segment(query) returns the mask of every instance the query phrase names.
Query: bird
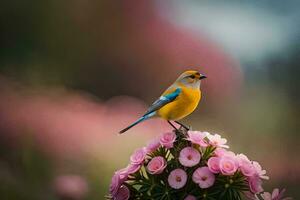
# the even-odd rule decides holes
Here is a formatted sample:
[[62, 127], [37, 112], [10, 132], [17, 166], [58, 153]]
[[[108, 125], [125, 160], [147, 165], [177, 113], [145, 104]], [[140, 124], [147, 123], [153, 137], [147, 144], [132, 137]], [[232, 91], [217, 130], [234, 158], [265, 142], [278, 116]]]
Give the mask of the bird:
[[133, 127], [142, 122], [154, 117], [159, 117], [166, 120], [175, 130], [176, 128], [171, 121], [171, 120], [187, 129], [187, 127], [178, 121], [184, 118], [193, 112], [197, 107], [201, 99], [201, 92], [200, 88], [201, 84], [201, 80], [208, 78], [204, 75], [195, 70], [187, 70], [181, 74], [171, 86], [166, 89], [163, 93], [148, 109], [143, 116], [130, 125], [119, 132], [120, 134], [124, 133]]

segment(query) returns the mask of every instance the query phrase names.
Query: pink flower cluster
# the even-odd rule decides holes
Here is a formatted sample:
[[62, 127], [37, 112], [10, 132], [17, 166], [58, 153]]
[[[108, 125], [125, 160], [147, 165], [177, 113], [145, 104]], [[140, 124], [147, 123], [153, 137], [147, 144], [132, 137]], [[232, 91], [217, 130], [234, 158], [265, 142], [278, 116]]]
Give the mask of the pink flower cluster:
[[266, 171], [262, 169], [259, 163], [255, 161], [250, 161], [244, 154], [240, 154], [236, 155], [232, 152], [231, 151], [227, 151], [224, 149], [216, 149], [214, 156], [213, 156], [209, 158], [207, 163], [208, 167], [212, 173], [216, 174], [221, 173], [222, 175], [226, 175], [228, 176], [233, 175], [237, 172], [239, 171], [247, 178], [249, 185], [250, 188], [253, 193], [259, 193], [263, 191], [263, 189], [261, 185], [262, 184], [262, 180], [260, 179], [270, 179], [268, 178], [270, 177], [266, 176]]
[[[193, 143], [201, 146], [206, 147], [210, 145], [216, 148], [213, 156], [208, 159], [207, 164], [209, 171], [214, 174], [221, 174], [227, 176], [235, 175], [234, 174], [239, 171], [247, 178], [250, 188], [253, 193], [259, 193], [263, 191], [262, 185], [262, 179], [268, 179], [268, 176], [266, 176], [266, 171], [262, 169], [258, 162], [251, 161], [243, 154], [239, 154], [237, 155], [234, 153], [225, 149], [230, 147], [226, 144], [227, 140], [221, 137], [220, 135], [216, 134], [213, 135], [207, 132], [189, 131], [187, 140], [191, 141]], [[188, 162], [183, 163], [181, 162], [184, 166], [188, 166]], [[206, 179], [212, 181], [214, 179]], [[197, 157], [195, 153], [194, 158]]]
[[[130, 157], [130, 163], [126, 168], [116, 171], [112, 178], [111, 184], [109, 190], [112, 199], [117, 200], [128, 200], [130, 196], [129, 190], [125, 184], [124, 186], [124, 182], [127, 181], [129, 176], [135, 173], [140, 170], [146, 160], [147, 154], [150, 154], [162, 146], [168, 149], [172, 148], [174, 143], [176, 139], [176, 134], [173, 132], [169, 132], [162, 135], [160, 139], [155, 139], [149, 142], [148, 147], [137, 149]], [[151, 174], [159, 174], [163, 172], [167, 165], [167, 162], [165, 158], [161, 156], [156, 156], [149, 161], [147, 165], [147, 171]]]
[[[259, 194], [265, 200], [280, 200], [276, 196], [280, 196], [277, 190], [273, 194], [263, 193], [262, 181], [269, 178], [258, 162], [249, 160], [244, 154], [237, 154], [228, 150], [227, 140], [216, 134], [211, 134], [207, 132], [189, 131], [179, 135], [174, 132], [169, 132], [164, 134], [159, 138], [150, 141], [146, 147], [138, 149], [131, 155], [129, 164], [126, 168], [116, 171], [112, 179], [110, 187], [110, 193], [111, 199], [118, 200], [128, 200], [130, 196], [130, 190], [129, 185], [139, 185], [145, 191], [149, 184], [148, 179], [152, 181], [157, 180], [156, 186], [162, 184], [162, 188], [166, 188], [166, 184], [170, 189], [175, 190], [174, 195], [178, 190], [178, 195], [180, 195], [181, 188], [186, 188], [182, 198], [189, 200], [198, 199], [202, 190], [222, 184], [226, 182], [223, 187], [229, 187], [236, 182], [237, 186], [232, 188], [240, 187], [240, 185], [247, 186], [250, 194], [254, 197]], [[138, 194], [136, 188], [133, 195], [148, 195], [154, 186], [150, 186], [148, 193], [142, 192]], [[136, 198], [148, 198], [150, 197], [134, 196]], [[237, 192], [244, 193], [244, 188]], [[150, 176], [157, 176], [153, 180]], [[147, 185], [142, 185], [144, 180]], [[193, 186], [192, 190], [189, 185]]]

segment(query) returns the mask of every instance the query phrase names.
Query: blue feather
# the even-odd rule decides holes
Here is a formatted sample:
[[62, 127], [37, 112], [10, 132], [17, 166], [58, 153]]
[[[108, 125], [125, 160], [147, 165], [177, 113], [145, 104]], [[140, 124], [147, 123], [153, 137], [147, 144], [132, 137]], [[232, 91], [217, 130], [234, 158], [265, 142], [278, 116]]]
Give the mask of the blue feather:
[[181, 93], [182, 89], [180, 88], [175, 88], [177, 89], [173, 92], [164, 96], [165, 97], [170, 101], [172, 101]]
[[144, 115], [132, 124], [119, 132], [121, 134], [125, 132], [134, 126], [154, 116], [155, 115], [157, 110], [158, 110], [167, 104], [175, 100], [181, 92], [182, 90], [179, 86], [175, 91], [171, 93], [164, 96], [162, 96], [152, 104]]
[[155, 112], [151, 112], [153, 113], [149, 113], [148, 115], [145, 115], [140, 118], [136, 121], [124, 129], [119, 132], [121, 134], [125, 132], [134, 126], [152, 117], [157, 113]]
[[149, 114], [153, 112], [158, 110], [165, 105], [175, 100], [181, 92], [183, 90], [180, 87], [179, 88], [175, 88], [177, 89], [173, 92], [164, 96], [162, 96], [151, 105], [148, 110], [144, 116]]

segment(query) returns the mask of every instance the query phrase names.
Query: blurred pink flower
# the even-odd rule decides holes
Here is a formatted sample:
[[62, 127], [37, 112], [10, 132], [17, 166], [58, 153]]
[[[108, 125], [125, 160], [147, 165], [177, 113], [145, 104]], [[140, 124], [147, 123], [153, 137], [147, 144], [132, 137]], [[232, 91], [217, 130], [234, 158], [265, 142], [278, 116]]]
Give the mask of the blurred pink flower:
[[186, 196], [184, 200], [197, 200], [195, 196], [191, 195], [187, 195], [189, 196]]
[[128, 176], [128, 175], [133, 174], [138, 171], [141, 167], [141, 165], [139, 164], [130, 164], [125, 168], [121, 169], [116, 172], [118, 174], [119, 174], [120, 181], [122, 182], [122, 183], [127, 180]]
[[119, 176], [119, 182], [122, 183], [128, 179], [128, 171], [127, 167], [123, 169], [121, 169], [115, 172], [115, 176], [117, 173]]
[[126, 187], [128, 186], [122, 185], [117, 192], [116, 195], [113, 196], [113, 200], [128, 200], [130, 196], [130, 192], [128, 188]]
[[266, 170], [263, 170], [261, 166], [258, 162], [254, 161], [253, 160], [253, 165], [255, 169], [256, 172], [255, 173], [256, 175], [263, 179], [268, 180], [269, 178], [270, 177], [266, 176]]
[[[128, 149], [123, 141], [128, 140], [133, 134], [120, 137], [116, 134], [120, 129], [133, 121], [137, 116], [145, 111], [146, 105], [140, 100], [136, 98], [125, 96], [114, 97], [104, 102], [92, 96], [81, 91], [71, 91], [64, 88], [46, 88], [42, 89], [30, 88], [25, 88], [17, 83], [2, 81], [0, 76], [0, 133], [0, 139], [8, 142], [8, 145], [17, 145], [21, 144], [24, 138], [32, 137], [35, 146], [44, 153], [54, 159], [54, 162], [66, 159], [89, 159], [89, 156], [96, 156], [97, 159], [105, 160], [109, 163], [115, 156], [120, 156], [120, 152], [127, 154]], [[154, 132], [170, 130], [169, 126], [158, 119], [152, 119], [130, 131], [144, 134], [136, 134], [134, 139], [138, 140], [143, 139]], [[120, 147], [115, 151], [106, 151], [112, 146], [116, 146]], [[14, 83], [18, 87], [13, 87]]]
[[148, 143], [148, 144], [146, 148], [146, 152], [148, 153], [152, 153], [154, 151], [159, 148], [160, 144], [160, 140], [157, 138], [153, 139]]
[[164, 157], [160, 156], [157, 156], [157, 157], [152, 158], [150, 162], [148, 163], [147, 167], [147, 171], [151, 174], [161, 174], [166, 167], [167, 165], [167, 163]]
[[248, 158], [246, 155], [242, 154], [238, 154], [236, 157], [237, 160], [239, 164], [239, 169], [241, 170], [242, 174], [248, 177], [252, 176], [254, 175], [256, 171], [252, 163]]
[[168, 182], [171, 187], [175, 189], [179, 189], [185, 186], [185, 185], [187, 181], [187, 175], [185, 171], [179, 168], [177, 168], [170, 172], [169, 176], [168, 177]]
[[239, 163], [239, 165], [241, 165], [243, 161], [250, 162], [251, 162], [247, 156], [243, 154], [237, 154], [236, 157]]
[[224, 155], [226, 156], [221, 157], [219, 161], [219, 165], [220, 171], [223, 175], [232, 175], [236, 172], [238, 168], [238, 163], [234, 156], [230, 156]]
[[201, 147], [205, 147], [208, 146], [207, 141], [206, 143], [205, 139], [207, 135], [207, 132], [193, 131], [188, 131], [188, 135], [187, 140], [191, 141], [193, 144], [197, 144], [201, 146]]
[[186, 147], [180, 151], [179, 157], [179, 161], [183, 166], [188, 167], [192, 167], [196, 165], [200, 162], [201, 156], [199, 152], [199, 151], [192, 147]]
[[265, 193], [261, 194], [261, 196], [263, 199], [264, 200], [290, 200], [293, 198], [287, 197], [283, 197], [284, 193], [285, 193], [285, 189], [282, 189], [281, 191], [277, 188], [275, 188], [272, 192], [272, 194], [268, 192], [263, 192]]
[[196, 169], [193, 174], [192, 177], [193, 181], [198, 184], [201, 189], [202, 187], [202, 189], [211, 187], [214, 183], [215, 182], [215, 178], [214, 174], [210, 171], [208, 167], [201, 167], [197, 169]]
[[224, 138], [220, 138], [222, 137], [218, 134], [213, 134], [215, 135], [209, 134], [208, 133], [207, 137], [209, 141], [209, 145], [210, 144], [215, 147], [229, 148], [229, 146], [224, 144], [228, 143], [226, 142], [228, 141]]
[[173, 147], [173, 143], [175, 142], [176, 138], [176, 134], [173, 132], [166, 132], [168, 133], [164, 133], [160, 139], [160, 144], [165, 147], [169, 149]]
[[81, 176], [75, 175], [64, 175], [57, 177], [54, 182], [54, 188], [56, 193], [59, 197], [77, 200], [84, 199], [88, 191], [88, 185], [85, 179], [84, 180]]
[[209, 158], [209, 159], [207, 163], [208, 167], [211, 172], [216, 174], [220, 172], [219, 161], [220, 163], [220, 158], [218, 157], [213, 157]]
[[257, 176], [251, 176], [253, 177], [249, 177], [248, 180], [249, 185], [251, 192], [253, 192], [255, 194], [262, 192], [263, 192], [262, 184], [262, 180]]
[[219, 157], [220, 157], [226, 154], [227, 150], [223, 148], [216, 148], [214, 152], [213, 151], [214, 155], [215, 155]]
[[141, 165], [135, 164], [137, 165], [129, 164], [126, 169], [128, 174], [133, 174], [137, 172], [141, 167]]
[[109, 189], [110, 194], [113, 196], [115, 196], [117, 193], [120, 187], [124, 180], [121, 180], [120, 177], [120, 172], [116, 171], [118, 172], [115, 172], [112, 178], [111, 183]]
[[244, 176], [250, 177], [254, 175], [255, 173], [255, 169], [252, 163], [251, 162], [243, 161], [242, 162], [239, 168], [240, 168], [241, 171]]
[[146, 155], [146, 152], [144, 148], [142, 148], [135, 150], [135, 151], [130, 157], [130, 161], [132, 165], [138, 165], [143, 163], [145, 159]]

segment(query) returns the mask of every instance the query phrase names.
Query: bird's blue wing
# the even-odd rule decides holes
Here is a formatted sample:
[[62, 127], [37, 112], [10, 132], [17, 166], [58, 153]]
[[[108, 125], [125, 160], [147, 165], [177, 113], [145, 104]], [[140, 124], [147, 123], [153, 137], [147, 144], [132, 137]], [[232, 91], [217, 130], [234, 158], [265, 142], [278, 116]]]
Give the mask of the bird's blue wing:
[[167, 104], [173, 101], [178, 97], [182, 90], [180, 87], [179, 87], [170, 93], [163, 95], [151, 105], [147, 111], [144, 115], [145, 116], [158, 110]]
[[141, 122], [146, 120], [154, 116], [156, 111], [158, 110], [167, 104], [175, 100], [181, 92], [183, 90], [180, 88], [175, 88], [177, 89], [171, 88], [173, 89], [168, 89], [161, 97], [152, 104], [144, 115], [135, 122], [119, 132], [121, 134], [125, 132], [134, 126], [140, 123]]

